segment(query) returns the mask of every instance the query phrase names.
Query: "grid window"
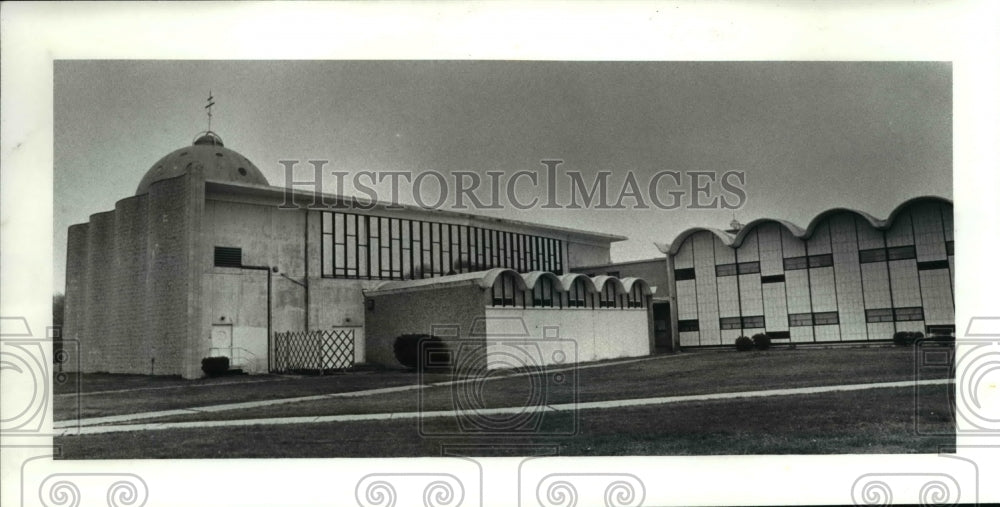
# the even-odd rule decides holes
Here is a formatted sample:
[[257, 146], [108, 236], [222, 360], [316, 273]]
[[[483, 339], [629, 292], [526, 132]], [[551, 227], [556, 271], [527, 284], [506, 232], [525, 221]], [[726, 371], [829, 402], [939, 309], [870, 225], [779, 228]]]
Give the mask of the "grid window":
[[807, 258], [803, 256], [799, 257], [784, 258], [784, 270], [791, 270], [806, 269], [808, 266]]
[[740, 317], [725, 317], [720, 319], [720, 329], [725, 330], [741, 329], [742, 321]]
[[866, 310], [866, 322], [870, 323], [885, 322], [892, 322], [894, 318], [892, 308], [883, 308], [881, 309], [872, 309]]
[[946, 254], [949, 255], [954, 255], [954, 241], [946, 241], [945, 244], [946, 250]]
[[769, 275], [761, 277], [761, 283], [765, 284], [770, 283], [776, 283], [785, 282], [785, 274], [779, 275]]
[[812, 313], [800, 313], [798, 314], [788, 314], [789, 327], [806, 326], [813, 326], [813, 317]]
[[752, 261], [750, 262], [742, 262], [738, 264], [738, 274], [751, 274], [760, 272], [760, 263], [757, 261]]
[[720, 265], [716, 265], [716, 276], [720, 277], [725, 276], [732, 276], [737, 274], [737, 264], [722, 264]]
[[695, 332], [699, 331], [699, 321], [696, 319], [689, 319], [685, 320], [678, 320], [678, 332]]
[[838, 312], [817, 312], [813, 314], [814, 325], [832, 325], [839, 324], [839, 316]]
[[916, 321], [924, 319], [922, 307], [906, 307], [904, 308], [896, 308], [894, 311], [896, 321]]
[[521, 271], [532, 269], [562, 273], [561, 240], [454, 224], [447, 224], [336, 212], [324, 212], [322, 218], [322, 277], [372, 279], [419, 279], [503, 267]]
[[746, 316], [742, 318], [742, 324], [743, 328], [765, 328], [765, 323], [764, 316]]

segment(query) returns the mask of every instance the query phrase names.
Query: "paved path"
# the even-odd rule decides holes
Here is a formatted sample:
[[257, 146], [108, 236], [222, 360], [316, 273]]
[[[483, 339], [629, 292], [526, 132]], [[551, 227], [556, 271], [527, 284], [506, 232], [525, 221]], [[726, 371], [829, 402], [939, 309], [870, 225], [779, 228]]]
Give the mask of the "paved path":
[[233, 420], [150, 423], [144, 424], [67, 427], [56, 431], [57, 436], [93, 434], [138, 431], [245, 426], [348, 422], [445, 417], [455, 417], [461, 415], [511, 415], [528, 412], [551, 412], [616, 408], [668, 404], [685, 402], [797, 395], [890, 388], [912, 387], [916, 385], [943, 385], [953, 383], [954, 379], [933, 379], [935, 380], [907, 381], [839, 385], [712, 394], [645, 398], [559, 404], [531, 407], [506, 407], [466, 411], [435, 411], [291, 417]]
[[[506, 379], [535, 374], [538, 371], [526, 371], [517, 373], [504, 373], [489, 377], [447, 381], [425, 384], [415, 384], [392, 387], [287, 398], [232, 403], [177, 409], [155, 411], [88, 418], [55, 421], [53, 427], [57, 429], [133, 421], [202, 413], [247, 409], [293, 403], [315, 401], [336, 398], [351, 398], [408, 391], [433, 387], [440, 387], [477, 381]], [[572, 371], [600, 367], [615, 366], [652, 360], [682, 357], [679, 355], [651, 357], [569, 366], [562, 368], [545, 367], [544, 374]], [[204, 385], [190, 387], [205, 387]]]

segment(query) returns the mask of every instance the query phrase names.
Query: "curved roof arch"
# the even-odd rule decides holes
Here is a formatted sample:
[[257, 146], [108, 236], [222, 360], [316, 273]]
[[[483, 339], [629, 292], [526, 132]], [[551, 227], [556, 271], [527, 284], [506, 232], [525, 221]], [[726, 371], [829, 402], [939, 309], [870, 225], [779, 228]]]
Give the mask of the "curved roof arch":
[[626, 277], [621, 280], [625, 292], [630, 294], [634, 287], [639, 286], [642, 294], [648, 296], [653, 294], [652, 290], [648, 283], [644, 279], [633, 277]]
[[778, 219], [766, 218], [760, 218], [750, 222], [744, 226], [740, 230], [735, 236], [732, 242], [729, 246], [734, 247], [739, 247], [743, 242], [749, 233], [762, 225], [769, 223], [775, 223], [784, 228], [792, 234], [796, 236], [801, 236], [804, 231], [796, 225], [788, 221]]
[[595, 293], [599, 292], [593, 280], [589, 277], [580, 273], [570, 273], [559, 276], [565, 291], [569, 291], [576, 280], [581, 280], [589, 292]]
[[817, 215], [811, 220], [803, 234], [796, 236], [802, 239], [806, 239], [812, 236], [817, 227], [823, 222], [833, 216], [846, 213], [854, 215], [866, 221], [872, 227], [876, 229], [880, 229], [884, 227], [884, 222], [869, 214], [856, 209], [839, 207], [823, 211]]
[[505, 274], [511, 274], [519, 290], [526, 290], [527, 286], [523, 277], [514, 270], [506, 268], [493, 268], [485, 272], [480, 272], [483, 274], [478, 279], [479, 286], [483, 288], [492, 288], [498, 278]]
[[534, 271], [521, 275], [528, 290], [533, 290], [540, 279], [545, 278], [549, 278], [555, 282], [555, 287], [559, 292], [564, 292], [568, 289], [563, 286], [563, 283], [560, 277], [551, 272], [545, 271]]
[[893, 209], [886, 221], [886, 226], [891, 228], [891, 225], [899, 214], [912, 206], [927, 202], [933, 202], [953, 206], [953, 202], [950, 200], [942, 197], [926, 195], [928, 196], [919, 196], [906, 200]]
[[624, 286], [622, 282], [619, 278], [613, 276], [603, 275], [593, 277], [593, 282], [597, 291], [602, 292], [607, 284], [612, 284], [616, 286], [623, 291], [625, 290]]
[[663, 251], [663, 248], [660, 248], [662, 253], [667, 253], [674, 256], [686, 239], [696, 233], [704, 231], [711, 232], [721, 239], [724, 244], [728, 246], [732, 246], [733, 238], [731, 235], [719, 229], [703, 227], [693, 227], [682, 232], [668, 245], [663, 245], [667, 247], [667, 251]]

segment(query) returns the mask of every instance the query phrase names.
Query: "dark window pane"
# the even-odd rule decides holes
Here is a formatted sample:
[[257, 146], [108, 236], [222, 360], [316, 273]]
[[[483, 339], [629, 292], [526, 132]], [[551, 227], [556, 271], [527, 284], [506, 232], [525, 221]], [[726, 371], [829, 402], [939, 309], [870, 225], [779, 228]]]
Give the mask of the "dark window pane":
[[800, 326], [809, 326], [813, 325], [813, 317], [811, 313], [802, 313], [798, 314], [788, 314], [789, 326], [793, 327]]
[[814, 325], [826, 325], [839, 324], [839, 317], [838, 312], [818, 312], [814, 314]]
[[804, 269], [808, 267], [807, 261], [807, 257], [794, 257], [790, 258], [784, 258], [784, 270], [791, 270]]
[[890, 308], [885, 308], [883, 309], [872, 309], [866, 310], [866, 321], [870, 323], [879, 322], [893, 322], [893, 310]]
[[696, 319], [691, 319], [687, 320], [678, 320], [678, 332], [686, 332], [699, 331], [699, 321]]
[[675, 281], [691, 280], [695, 279], [695, 270], [692, 268], [683, 268], [675, 270]]
[[915, 246], [903, 246], [899, 247], [888, 248], [887, 255], [889, 260], [893, 260], [912, 259], [916, 257], [915, 250]]
[[722, 264], [716, 266], [716, 276], [732, 276], [737, 274], [737, 264]]
[[859, 252], [859, 263], [868, 263], [886, 261], [886, 253], [885, 249], [879, 248], [875, 249], [861, 250]]
[[832, 255], [830, 254], [821, 254], [817, 255], [810, 255], [808, 260], [808, 264], [810, 268], [814, 268], [832, 266], [833, 262]]

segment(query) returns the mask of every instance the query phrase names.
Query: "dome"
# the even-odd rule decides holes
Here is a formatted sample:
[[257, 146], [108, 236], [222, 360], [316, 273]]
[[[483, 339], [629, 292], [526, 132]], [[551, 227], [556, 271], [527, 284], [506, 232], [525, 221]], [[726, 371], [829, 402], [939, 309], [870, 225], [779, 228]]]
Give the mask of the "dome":
[[215, 132], [208, 131], [203, 133], [189, 146], [171, 152], [155, 163], [146, 173], [137, 187], [136, 195], [147, 193], [150, 185], [154, 182], [182, 175], [201, 165], [206, 180], [268, 186], [269, 183], [257, 167], [245, 157], [235, 151], [224, 147], [222, 140]]

